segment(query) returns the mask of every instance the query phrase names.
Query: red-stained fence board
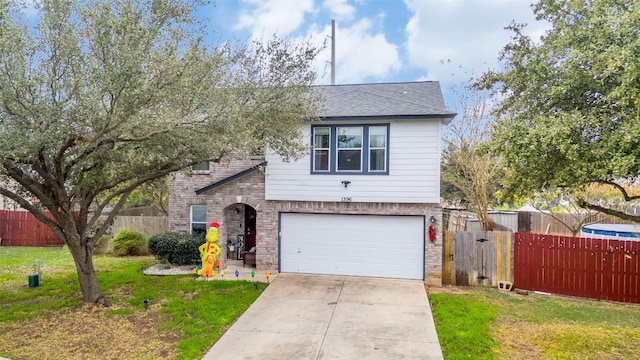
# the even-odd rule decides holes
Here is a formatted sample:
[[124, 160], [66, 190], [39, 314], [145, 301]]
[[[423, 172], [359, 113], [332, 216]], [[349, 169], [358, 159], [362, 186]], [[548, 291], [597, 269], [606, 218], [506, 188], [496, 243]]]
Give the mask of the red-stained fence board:
[[521, 289], [613, 301], [636, 303], [640, 303], [640, 292], [637, 285], [640, 278], [640, 241], [580, 238], [524, 233], [516, 233], [514, 237], [514, 286]]
[[0, 210], [0, 245], [5, 246], [60, 246], [65, 243], [54, 234], [49, 227], [42, 223], [30, 213], [26, 211], [12, 211]]

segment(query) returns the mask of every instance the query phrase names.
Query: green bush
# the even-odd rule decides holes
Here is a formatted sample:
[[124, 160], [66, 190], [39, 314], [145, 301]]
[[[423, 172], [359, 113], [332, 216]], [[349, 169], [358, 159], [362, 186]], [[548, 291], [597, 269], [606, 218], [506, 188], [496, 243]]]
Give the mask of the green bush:
[[149, 242], [149, 252], [158, 259], [177, 265], [192, 265], [194, 260], [200, 259], [198, 247], [206, 241], [203, 234], [196, 234], [192, 235], [188, 234], [172, 232], [166, 232], [151, 236]]
[[148, 246], [149, 252], [157, 258], [168, 262], [170, 254], [174, 252], [176, 245], [180, 239], [182, 235], [176, 232], [165, 232], [160, 234], [152, 235], [149, 239]]
[[113, 254], [117, 256], [131, 256], [148, 255], [148, 242], [146, 237], [141, 233], [136, 231], [124, 229], [119, 232], [112, 240]]

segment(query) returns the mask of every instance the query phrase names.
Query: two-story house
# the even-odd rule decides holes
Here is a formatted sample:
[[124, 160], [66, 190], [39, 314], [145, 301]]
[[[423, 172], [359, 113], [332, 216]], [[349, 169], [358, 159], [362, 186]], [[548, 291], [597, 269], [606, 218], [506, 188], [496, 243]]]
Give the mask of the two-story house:
[[452, 120], [455, 114], [445, 108], [439, 82], [418, 82], [316, 86], [326, 102], [319, 121], [310, 121], [302, 125], [302, 134], [310, 149], [309, 153], [295, 161], [285, 162], [277, 155], [268, 151], [266, 158], [205, 165], [193, 175], [174, 174], [170, 183], [170, 204], [169, 227], [175, 231], [203, 231], [212, 220], [221, 223], [220, 239], [240, 239], [238, 251], [227, 255], [226, 241], [221, 241], [222, 253], [221, 260], [231, 255], [241, 258], [245, 251], [255, 251], [257, 269], [277, 269], [281, 272], [331, 274], [413, 279], [423, 279], [427, 284], [438, 285], [442, 283], [442, 218], [440, 204], [440, 160], [441, 126]]

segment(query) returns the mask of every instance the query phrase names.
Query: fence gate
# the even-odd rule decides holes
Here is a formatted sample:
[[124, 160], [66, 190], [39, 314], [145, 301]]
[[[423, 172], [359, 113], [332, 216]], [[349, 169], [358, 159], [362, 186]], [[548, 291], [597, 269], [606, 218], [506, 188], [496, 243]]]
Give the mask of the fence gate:
[[512, 234], [508, 232], [446, 232], [444, 238], [443, 265], [443, 284], [449, 284], [467, 286], [497, 286], [499, 281], [513, 281], [512, 261], [513, 257]]

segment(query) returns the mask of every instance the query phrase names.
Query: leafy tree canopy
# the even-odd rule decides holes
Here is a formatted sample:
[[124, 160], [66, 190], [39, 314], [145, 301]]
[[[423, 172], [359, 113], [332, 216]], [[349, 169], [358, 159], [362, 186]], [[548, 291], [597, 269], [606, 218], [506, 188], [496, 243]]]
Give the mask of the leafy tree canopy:
[[[503, 70], [487, 72], [477, 85], [499, 89], [503, 98], [499, 108], [500, 119], [493, 131], [493, 143], [503, 156], [509, 168], [507, 180], [513, 192], [523, 194], [563, 187], [578, 189], [593, 183], [609, 184], [622, 193], [628, 202], [640, 198], [628, 192], [625, 187], [640, 177], [640, 59], [640, 2], [627, 0], [542, 0], [532, 7], [538, 19], [548, 21], [552, 27], [538, 42], [523, 34], [524, 25], [512, 24], [509, 28], [513, 34], [512, 41], [503, 49], [500, 58], [504, 65]], [[640, 217], [628, 215], [616, 208], [602, 206], [580, 198], [580, 206], [640, 222]]]
[[[295, 44], [275, 38], [269, 41], [211, 47], [203, 41], [206, 29], [193, 18], [193, 11], [203, 3], [198, 0], [140, 0], [46, 1], [36, 2], [37, 24], [29, 23], [18, 3], [0, 0], [0, 189], [0, 193], [12, 199], [31, 212], [65, 241], [74, 256], [84, 301], [108, 304], [98, 287], [91, 257], [95, 241], [106, 232], [109, 223], [134, 189], [170, 173], [200, 162], [259, 152], [267, 145], [285, 157], [294, 156], [302, 149], [297, 124], [316, 115], [317, 100], [309, 91], [316, 77], [310, 65], [319, 50], [308, 44]], [[99, 216], [105, 206], [111, 203], [118, 200], [105, 222]]]

